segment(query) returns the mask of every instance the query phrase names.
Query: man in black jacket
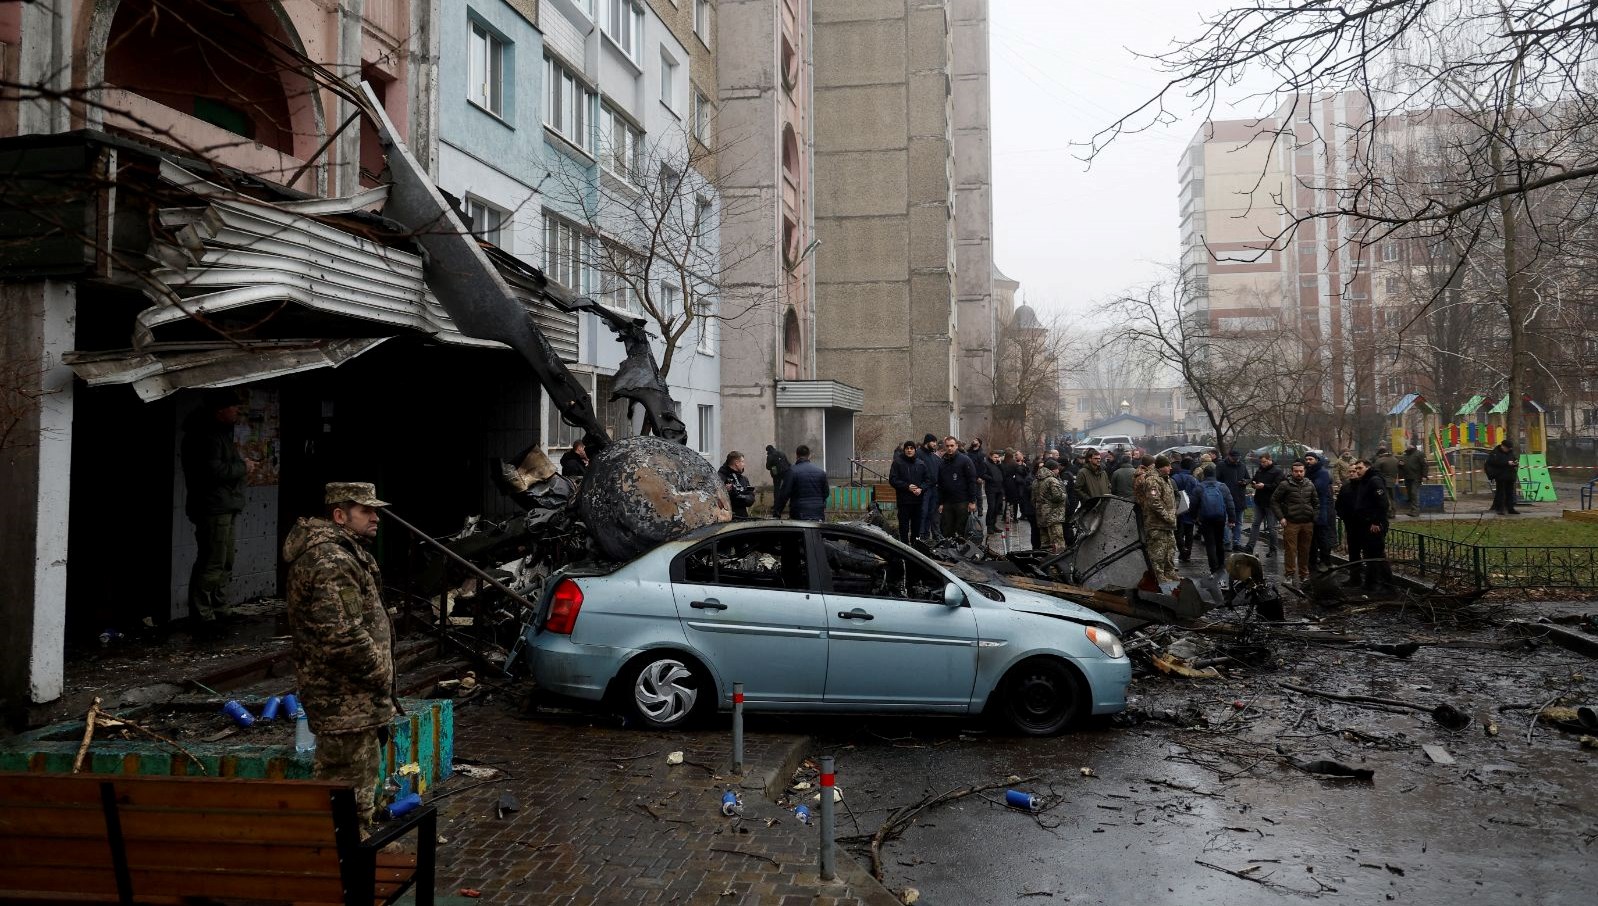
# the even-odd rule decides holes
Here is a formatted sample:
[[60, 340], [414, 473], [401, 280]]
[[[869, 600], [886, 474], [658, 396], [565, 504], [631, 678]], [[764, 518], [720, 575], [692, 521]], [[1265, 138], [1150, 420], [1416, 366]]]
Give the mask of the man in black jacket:
[[734, 519], [748, 519], [748, 507], [755, 502], [755, 490], [744, 474], [746, 462], [744, 455], [737, 451], [732, 451], [727, 456], [722, 467], [718, 468], [718, 475], [727, 491]]
[[959, 441], [951, 435], [944, 439], [944, 450], [938, 478], [940, 515], [940, 530], [945, 537], [953, 538], [963, 535], [971, 514], [977, 510], [976, 495], [978, 491], [976, 470], [970, 459], [961, 451]]
[[777, 489], [773, 511], [774, 517], [781, 518], [785, 508], [791, 506], [791, 519], [823, 522], [830, 489], [825, 470], [810, 461], [810, 447], [801, 444], [796, 450], [796, 460]]
[[1235, 511], [1235, 517], [1230, 526], [1230, 540], [1229, 549], [1238, 551], [1241, 547], [1243, 514], [1247, 506], [1248, 470], [1246, 464], [1241, 461], [1239, 451], [1232, 447], [1227, 453], [1223, 460], [1216, 465], [1216, 478], [1232, 495]]
[[218, 617], [229, 617], [226, 595], [235, 557], [235, 521], [244, 507], [246, 480], [254, 471], [257, 463], [242, 456], [235, 441], [234, 426], [240, 422], [242, 400], [237, 392], [227, 388], [205, 392], [201, 406], [186, 419], [181, 447], [181, 462], [186, 486], [185, 511], [196, 531], [197, 555], [191, 573], [188, 594], [189, 618], [213, 626]]
[[895, 489], [899, 539], [908, 544], [920, 531], [923, 501], [933, 479], [925, 456], [918, 455], [918, 449], [914, 440], [905, 440], [890, 467], [889, 482]]
[[576, 440], [571, 447], [560, 459], [561, 474], [566, 477], [579, 479], [583, 477], [589, 462], [586, 452], [585, 443], [581, 440]]
[[1254, 491], [1254, 517], [1247, 549], [1251, 551], [1258, 543], [1261, 525], [1265, 526], [1268, 539], [1268, 557], [1274, 557], [1276, 553], [1278, 532], [1277, 521], [1272, 512], [1271, 498], [1277, 486], [1284, 478], [1282, 471], [1276, 466], [1269, 454], [1261, 454], [1259, 463], [1252, 480]]
[[785, 454], [773, 445], [767, 445], [766, 450], [767, 455], [765, 466], [771, 476], [774, 487], [781, 487], [792, 467]]
[[1003, 451], [995, 450], [988, 454], [983, 463], [983, 479], [982, 486], [986, 501], [986, 531], [991, 535], [999, 533], [999, 518], [1002, 514], [1004, 497], [1004, 473], [1002, 465]]
[[939, 481], [943, 460], [941, 454], [941, 446], [937, 438], [930, 432], [924, 435], [919, 455], [924, 459], [929, 473], [929, 484], [922, 500], [922, 522], [919, 533], [923, 537], [930, 538], [938, 528], [940, 511], [939, 502], [940, 494]]
[[1486, 476], [1494, 482], [1494, 495], [1492, 511], [1501, 515], [1518, 514], [1515, 504], [1515, 486], [1518, 479], [1518, 459], [1515, 454], [1513, 442], [1505, 438], [1492, 450], [1486, 461], [1484, 469]]
[[[1363, 584], [1367, 589], [1376, 589], [1386, 584], [1392, 574], [1386, 561], [1385, 542], [1390, 520], [1388, 512], [1390, 493], [1383, 476], [1365, 461], [1360, 461], [1351, 469], [1350, 479], [1339, 494], [1338, 503], [1339, 515], [1343, 517], [1348, 538], [1350, 561], [1375, 561], [1366, 566], [1353, 566], [1345, 585]], [[1363, 578], [1358, 574], [1363, 569]]]

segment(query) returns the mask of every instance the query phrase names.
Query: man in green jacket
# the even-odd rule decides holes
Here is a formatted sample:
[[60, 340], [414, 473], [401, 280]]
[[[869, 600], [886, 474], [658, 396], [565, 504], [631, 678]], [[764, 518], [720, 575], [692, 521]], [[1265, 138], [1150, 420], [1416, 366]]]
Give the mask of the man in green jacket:
[[1412, 517], [1420, 516], [1419, 503], [1420, 489], [1428, 475], [1428, 465], [1427, 458], [1417, 445], [1411, 443], [1403, 454], [1402, 461], [1402, 471], [1408, 504], [1407, 514]]
[[234, 561], [236, 518], [244, 507], [246, 481], [257, 465], [242, 456], [234, 439], [234, 427], [240, 420], [242, 399], [236, 391], [224, 388], [205, 392], [201, 406], [186, 419], [180, 452], [186, 490], [185, 511], [196, 532], [197, 554], [190, 578], [188, 597], [189, 617], [205, 626], [214, 626], [218, 617], [228, 616], [226, 596]]

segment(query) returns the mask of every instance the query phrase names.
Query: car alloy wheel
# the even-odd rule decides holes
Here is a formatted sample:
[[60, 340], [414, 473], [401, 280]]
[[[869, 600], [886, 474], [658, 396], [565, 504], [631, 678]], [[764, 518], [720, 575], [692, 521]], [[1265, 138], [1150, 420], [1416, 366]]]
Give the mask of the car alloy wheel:
[[1012, 670], [1006, 684], [1003, 704], [1004, 714], [1013, 728], [1022, 734], [1036, 736], [1052, 735], [1061, 731], [1076, 717], [1081, 697], [1081, 686], [1073, 670], [1060, 662], [1049, 658], [1035, 658], [1023, 662]]
[[660, 657], [642, 664], [632, 683], [632, 708], [645, 724], [660, 728], [680, 726], [695, 712], [699, 702], [700, 691], [704, 686], [693, 666], [673, 657]]

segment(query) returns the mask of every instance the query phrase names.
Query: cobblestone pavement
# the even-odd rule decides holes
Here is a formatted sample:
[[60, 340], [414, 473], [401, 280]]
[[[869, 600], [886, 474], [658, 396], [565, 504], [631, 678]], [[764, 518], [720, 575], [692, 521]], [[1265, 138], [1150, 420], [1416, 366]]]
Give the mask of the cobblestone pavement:
[[[839, 882], [824, 883], [817, 877], [819, 834], [767, 799], [763, 788], [806, 756], [807, 737], [751, 729], [746, 742], [746, 771], [742, 785], [729, 773], [730, 721], [723, 716], [702, 730], [667, 735], [619, 728], [605, 718], [587, 714], [528, 718], [509, 705], [494, 702], [456, 709], [455, 757], [498, 768], [507, 776], [468, 790], [471, 780], [457, 776], [438, 789], [440, 814], [439, 894], [457, 896], [461, 887], [480, 890], [483, 902], [542, 904], [764, 904], [822, 906], [896, 902], [839, 848]], [[728, 786], [741, 787], [745, 807], [742, 819], [723, 818], [719, 810], [722, 793]], [[505, 792], [515, 797], [521, 809], [497, 818], [494, 806]], [[684, 751], [684, 764], [668, 766], [667, 755]]]

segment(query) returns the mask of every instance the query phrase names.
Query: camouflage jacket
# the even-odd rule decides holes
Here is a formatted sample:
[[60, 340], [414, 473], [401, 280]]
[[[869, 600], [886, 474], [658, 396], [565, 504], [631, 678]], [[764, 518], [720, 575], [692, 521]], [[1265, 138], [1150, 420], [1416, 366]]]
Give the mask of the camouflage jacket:
[[1063, 483], [1051, 470], [1041, 470], [1038, 479], [1034, 482], [1032, 491], [1034, 508], [1038, 524], [1043, 527], [1065, 523], [1067, 495]]
[[1153, 470], [1149, 470], [1142, 480], [1137, 499], [1143, 510], [1145, 521], [1149, 528], [1169, 530], [1174, 529], [1176, 522], [1176, 508], [1175, 489], [1171, 479]]
[[289, 565], [287, 611], [292, 637], [292, 652], [302, 701], [313, 732], [347, 732], [388, 725], [395, 713], [392, 625], [381, 597], [381, 576], [374, 557], [354, 534], [324, 518], [300, 518], [282, 547], [284, 559]]

